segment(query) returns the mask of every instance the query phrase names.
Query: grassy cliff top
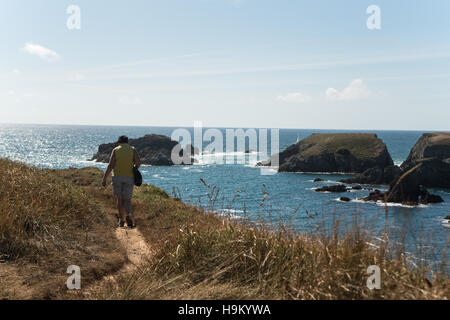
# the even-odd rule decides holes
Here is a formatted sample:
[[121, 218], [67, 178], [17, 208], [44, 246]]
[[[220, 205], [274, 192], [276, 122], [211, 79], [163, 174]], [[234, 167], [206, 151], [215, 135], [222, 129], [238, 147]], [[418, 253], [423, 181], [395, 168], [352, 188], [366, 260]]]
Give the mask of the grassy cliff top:
[[[66, 180], [55, 171], [38, 169], [4, 159], [0, 159], [0, 298], [16, 299], [50, 299], [60, 297], [65, 288], [65, 282], [68, 276], [65, 272], [68, 266], [73, 265], [83, 266], [83, 282], [88, 283], [120, 268], [126, 260], [125, 251], [114, 236], [114, 228], [109, 217], [105, 213], [100, 202], [95, 199], [88, 190], [77, 184], [77, 179]], [[91, 169], [79, 170], [86, 184], [98, 173]]]
[[424, 134], [429, 137], [430, 137], [429, 142], [432, 144], [446, 145], [450, 145], [450, 132], [436, 132], [434, 133]]
[[[41, 170], [6, 160], [0, 160], [0, 249], [4, 259], [0, 265], [0, 298], [141, 299], [445, 299], [450, 297], [450, 283], [446, 274], [436, 273], [429, 279], [429, 269], [425, 266], [412, 267], [405, 255], [399, 252], [394, 256], [389, 250], [387, 240], [374, 244], [369, 231], [357, 225], [345, 234], [293, 234], [288, 228], [270, 229], [264, 224], [238, 223], [227, 220], [206, 209], [187, 205], [155, 186], [145, 185], [135, 190], [133, 201], [134, 213], [138, 228], [134, 232], [139, 232], [152, 249], [131, 272], [121, 273], [116, 271], [126, 263], [128, 251], [116, 237], [118, 230], [114, 226], [114, 199], [111, 186], [101, 187], [102, 171], [95, 168], [56, 170]], [[82, 267], [82, 291], [73, 293], [65, 291], [66, 269], [71, 263]], [[367, 269], [369, 265], [377, 265], [381, 268], [382, 290], [369, 290], [366, 285]], [[214, 193], [215, 187], [205, 184], [208, 192]], [[114, 278], [114, 285], [106, 281], [105, 276]], [[96, 290], [86, 292], [91, 284]]]
[[335, 153], [346, 149], [356, 157], [361, 158], [369, 158], [377, 156], [387, 148], [380, 138], [378, 138], [376, 134], [366, 133], [334, 133], [332, 134], [313, 134], [299, 142], [300, 148], [304, 148], [304, 156], [309, 156], [318, 155], [322, 153]]
[[437, 132], [433, 133], [425, 133], [421, 136], [412, 149], [405, 163], [408, 163], [414, 161], [418, 161], [422, 159], [431, 158], [435, 158], [443, 160], [450, 158], [450, 132]]

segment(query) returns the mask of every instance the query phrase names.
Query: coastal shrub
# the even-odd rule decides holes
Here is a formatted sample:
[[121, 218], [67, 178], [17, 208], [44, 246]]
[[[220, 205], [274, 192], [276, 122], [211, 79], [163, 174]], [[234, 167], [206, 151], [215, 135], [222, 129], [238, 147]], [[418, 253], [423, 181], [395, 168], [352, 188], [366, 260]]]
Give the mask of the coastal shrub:
[[90, 224], [98, 222], [101, 217], [98, 205], [84, 192], [76, 186], [57, 177], [46, 171], [9, 161], [4, 159], [0, 159], [0, 254], [3, 258], [8, 260], [26, 256], [32, 260], [38, 259], [39, 255], [55, 250], [65, 250], [74, 245], [72, 240], [77, 237], [79, 233], [88, 228]]
[[[206, 282], [229, 282], [245, 287], [253, 288], [257, 295], [279, 299], [337, 299], [392, 298], [406, 298], [406, 293], [415, 298], [438, 298], [439, 294], [430, 290], [430, 283], [422, 269], [414, 270], [407, 268], [407, 263], [401, 256], [396, 260], [385, 246], [374, 248], [366, 233], [349, 233], [340, 238], [308, 235], [295, 237], [283, 232], [274, 233], [266, 230], [253, 231], [245, 228], [241, 228], [231, 225], [221, 229], [197, 232], [193, 230], [186, 230], [169, 246], [158, 255], [154, 269], [161, 276], [169, 278], [182, 274], [189, 279], [192, 286]], [[382, 290], [369, 290], [366, 285], [368, 276], [366, 270], [371, 265], [381, 266], [383, 285]]]
[[[262, 220], [255, 224], [245, 219], [238, 222], [224, 219], [213, 212], [200, 208], [196, 208], [153, 193], [144, 197], [145, 189], [140, 189], [137, 198], [144, 200], [138, 209], [146, 219], [139, 222], [140, 229], [156, 250], [146, 263], [139, 266], [133, 274], [118, 278], [116, 287], [105, 287], [96, 293], [97, 299], [446, 299], [450, 298], [450, 283], [446, 271], [433, 271], [419, 257], [411, 258], [401, 246], [393, 246], [386, 234], [375, 238], [371, 231], [373, 226], [362, 221], [362, 213], [356, 214], [351, 224], [341, 223], [335, 215], [332, 224], [317, 222], [319, 226], [310, 232], [298, 234], [288, 225], [273, 225]], [[381, 274], [381, 290], [367, 288], [368, 266], [379, 266]], [[214, 187], [205, 184], [211, 194]]]
[[[424, 265], [413, 265], [403, 252], [391, 252], [388, 238], [375, 240], [367, 229], [356, 224], [341, 234], [335, 230], [295, 235], [286, 228], [275, 231], [263, 226], [247, 225], [216, 219], [215, 223], [211, 221], [207, 228], [201, 228], [187, 221], [179, 227], [175, 235], [166, 239], [156, 254], [146, 263], [140, 266], [133, 275], [118, 280], [118, 288], [103, 291], [98, 298], [129, 299], [309, 299], [444, 299], [450, 298], [450, 286], [448, 278], [444, 273], [433, 273]], [[370, 290], [367, 286], [368, 273], [367, 268], [374, 265], [380, 267], [382, 283], [381, 290]], [[206, 213], [203, 217], [210, 219], [212, 214]]]

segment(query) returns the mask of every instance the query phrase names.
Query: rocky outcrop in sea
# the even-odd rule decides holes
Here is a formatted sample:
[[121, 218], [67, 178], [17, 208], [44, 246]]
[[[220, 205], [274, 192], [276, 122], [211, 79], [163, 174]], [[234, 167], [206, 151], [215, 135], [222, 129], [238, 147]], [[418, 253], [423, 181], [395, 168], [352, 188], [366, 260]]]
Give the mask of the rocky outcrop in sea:
[[[450, 133], [427, 133], [423, 135], [412, 149], [406, 161], [400, 166], [395, 166], [385, 144], [374, 134], [359, 133], [339, 133], [335, 134], [314, 134], [292, 145], [279, 154], [279, 172], [336, 172], [357, 174], [354, 177], [342, 180], [341, 183], [358, 184], [389, 185], [390, 189], [385, 193], [376, 190], [361, 200], [370, 201], [380, 201], [412, 205], [438, 203], [444, 200], [439, 196], [430, 194], [425, 187], [450, 188]], [[347, 192], [346, 188], [343, 184], [336, 186], [326, 186], [316, 189], [317, 192]], [[269, 159], [271, 160], [258, 164], [264, 166], [274, 165], [274, 158]], [[322, 179], [317, 179], [313, 182], [320, 182]]]
[[[378, 167], [383, 168], [394, 165], [385, 144], [375, 134], [363, 133], [337, 133], [335, 134], [314, 134], [289, 147], [279, 154], [279, 172], [330, 172], [353, 173], [361, 173], [371, 168]], [[269, 166], [274, 164], [274, 157], [269, 160], [258, 164], [262, 166]]]
[[401, 166], [373, 167], [351, 178], [340, 181], [346, 183], [379, 184], [384, 184], [391, 185], [405, 173], [414, 168], [419, 164], [421, 164], [412, 175], [416, 184], [426, 187], [435, 188], [450, 188], [450, 133], [425, 133], [416, 143], [405, 162]]
[[[136, 139], [130, 139], [129, 144], [136, 148], [142, 163], [142, 164], [160, 166], [170, 166], [175, 164], [172, 160], [172, 151], [175, 150], [181, 158], [183, 156], [185, 151], [178, 142], [171, 140], [168, 136], [152, 134]], [[109, 161], [112, 150], [117, 147], [117, 143], [108, 143], [99, 145], [98, 151], [91, 160], [94, 161], [108, 163]], [[193, 158], [188, 156], [184, 162], [180, 163], [186, 165], [193, 164]], [[196, 150], [192, 146], [188, 146], [185, 148], [191, 148], [191, 155], [193, 156]]]

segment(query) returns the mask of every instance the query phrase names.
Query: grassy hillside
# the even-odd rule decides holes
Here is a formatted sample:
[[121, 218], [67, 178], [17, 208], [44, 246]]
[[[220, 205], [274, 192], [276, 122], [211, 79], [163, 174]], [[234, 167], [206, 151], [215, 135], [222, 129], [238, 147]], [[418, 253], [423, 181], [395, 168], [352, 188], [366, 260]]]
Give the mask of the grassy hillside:
[[[144, 185], [136, 190], [133, 201], [138, 229], [152, 247], [153, 253], [131, 273], [117, 275], [114, 283], [97, 280], [95, 289], [88, 297], [99, 299], [367, 299], [446, 299], [450, 297], [450, 283], [447, 276], [436, 274], [432, 278], [424, 266], [410, 268], [404, 254], [398, 251], [395, 259], [386, 242], [374, 245], [369, 234], [356, 225], [344, 235], [322, 233], [297, 235], [285, 230], [274, 232], [260, 225], [230, 222], [205, 211], [185, 204], [156, 187]], [[41, 282], [23, 284], [19, 279], [9, 278], [9, 283], [22, 290], [35, 290], [46, 283], [47, 288], [61, 288], [60, 278], [52, 276], [56, 270], [66, 280], [65, 268], [76, 259], [83, 264], [91, 264], [92, 272], [98, 275], [114, 274], [124, 260], [119, 244], [117, 251], [111, 248], [117, 245], [111, 218], [105, 211], [113, 212], [113, 200], [111, 188], [100, 188], [102, 172], [95, 168], [60, 170], [39, 170], [2, 160], [0, 167], [2, 182], [0, 187], [1, 211], [0, 235], [2, 252], [7, 262], [0, 264], [0, 273], [13, 268], [21, 269], [27, 279], [34, 277], [28, 273], [40, 266]], [[366, 269], [371, 265], [377, 265], [381, 267], [382, 290], [368, 290]], [[85, 298], [82, 291], [76, 294], [56, 290], [49, 298]], [[15, 298], [11, 293], [0, 291], [3, 296]], [[23, 175], [33, 179], [16, 179], [15, 175]], [[88, 281], [92, 282], [96, 278], [92, 276]], [[35, 227], [29, 228], [30, 220]]]
[[[208, 215], [210, 222], [199, 226], [194, 222], [200, 217], [187, 215], [185, 221], [180, 220], [175, 226], [171, 221], [171, 211], [163, 218], [155, 218], [160, 229], [166, 226], [167, 232], [159, 243], [157, 253], [145, 264], [141, 265], [133, 275], [121, 278], [118, 282], [118, 287], [105, 287], [97, 293], [97, 299], [315, 299], [446, 299], [450, 297], [450, 284], [447, 277], [435, 275], [434, 279], [427, 277], [427, 268], [420, 266], [411, 270], [404, 255], [397, 259], [393, 257], [387, 248], [387, 244], [376, 247], [369, 238], [369, 235], [355, 228], [344, 236], [306, 235], [294, 236], [287, 231], [272, 232], [262, 227], [252, 228], [212, 218]], [[366, 285], [367, 277], [366, 270], [369, 265], [377, 265], [381, 267], [382, 290], [369, 290]], [[179, 217], [175, 212], [174, 220]]]
[[304, 152], [305, 156], [311, 156], [320, 154], [324, 152], [335, 153], [341, 150], [347, 150], [357, 158], [368, 158], [376, 156], [386, 148], [384, 144], [375, 134], [365, 133], [341, 133], [337, 134], [313, 134], [302, 141], [302, 145], [311, 146]]
[[104, 275], [119, 269], [126, 260], [124, 251], [113, 235], [114, 226], [109, 218], [102, 212], [100, 204], [83, 189], [70, 181], [66, 181], [48, 170], [41, 170], [6, 160], [0, 158], [0, 298], [56, 298], [64, 291], [67, 277], [66, 270], [69, 265], [79, 265], [82, 269], [84, 282], [87, 283], [99, 279]]

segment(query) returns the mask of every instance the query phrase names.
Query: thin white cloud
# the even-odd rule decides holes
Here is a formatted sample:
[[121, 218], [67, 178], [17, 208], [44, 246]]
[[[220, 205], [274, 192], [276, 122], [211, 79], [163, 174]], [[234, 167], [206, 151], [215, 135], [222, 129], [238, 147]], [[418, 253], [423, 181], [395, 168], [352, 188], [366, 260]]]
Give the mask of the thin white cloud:
[[30, 94], [24, 94], [13, 90], [9, 90], [9, 91], [2, 93], [0, 93], [0, 96], [4, 96], [5, 94], [8, 98], [8, 101], [12, 103], [20, 104], [24, 102], [28, 97], [32, 97], [31, 96]]
[[297, 93], [290, 93], [285, 95], [281, 95], [277, 97], [277, 100], [290, 103], [307, 103], [311, 101], [313, 99], [308, 95], [304, 94], [300, 92], [295, 92]]
[[[435, 52], [419, 54], [382, 57], [376, 56], [368, 58], [358, 59], [344, 60], [315, 62], [299, 64], [283, 65], [266, 66], [243, 68], [208, 69], [202, 70], [194, 70], [182, 72], [166, 72], [115, 74], [99, 75], [95, 78], [101, 80], [126, 79], [142, 79], [146, 78], [177, 77], [213, 76], [256, 73], [267, 72], [292, 71], [309, 70], [317, 70], [341, 67], [381, 64], [403, 62], [409, 62], [447, 58], [450, 57], [450, 52]], [[152, 60], [148, 61], [143, 61], [119, 65], [113, 67], [125, 67], [142, 63], [152, 62]]]
[[238, 7], [236, 6], [240, 6], [243, 1], [244, 0], [226, 0], [226, 2], [230, 3], [232, 5]]
[[158, 63], [162, 62], [182, 59], [196, 57], [206, 55], [211, 53], [206, 52], [204, 53], [194, 53], [186, 54], [175, 56], [158, 58], [150, 59], [139, 60], [135, 61], [127, 62], [111, 65], [97, 67], [88, 69], [80, 70], [80, 72], [86, 73], [98, 71], [103, 71], [113, 69], [117, 69], [124, 68], [133, 67], [141, 65]]
[[34, 55], [39, 56], [42, 60], [49, 61], [55, 61], [60, 59], [60, 56], [54, 51], [38, 44], [28, 43], [26, 43], [23, 49], [26, 52], [32, 55]]
[[86, 77], [83, 74], [79, 73], [73, 73], [75, 74], [70, 74], [68, 77], [68, 81], [80, 81], [85, 80]]
[[370, 96], [371, 92], [366, 86], [361, 79], [354, 79], [347, 87], [340, 91], [334, 88], [328, 88], [325, 94], [327, 100], [335, 101], [358, 100]]
[[20, 70], [16, 69], [15, 68], [12, 72], [17, 75], [19, 75], [21, 73]]
[[141, 105], [142, 103], [142, 102], [141, 98], [134, 96], [136, 97], [128, 96], [122, 96], [120, 97], [119, 98], [119, 103], [125, 105]]

